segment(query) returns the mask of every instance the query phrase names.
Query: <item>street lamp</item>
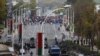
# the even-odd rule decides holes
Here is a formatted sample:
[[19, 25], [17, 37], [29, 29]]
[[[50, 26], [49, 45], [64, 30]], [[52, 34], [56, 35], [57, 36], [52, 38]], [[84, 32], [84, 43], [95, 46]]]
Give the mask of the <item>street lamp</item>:
[[[71, 40], [74, 40], [72, 39], [74, 35], [74, 11], [72, 7], [72, 5], [66, 5], [64, 6], [65, 10], [65, 14], [67, 15], [67, 21], [68, 21], [67, 25], [64, 27], [68, 26], [67, 27], [69, 30], [69, 39], [71, 36]], [[63, 22], [64, 24], [64, 19]], [[70, 28], [68, 28], [68, 27], [69, 27]]]
[[[23, 25], [22, 19], [23, 19], [22, 15], [23, 17], [23, 12], [24, 14], [24, 19], [25, 17], [26, 12], [29, 12], [25, 10], [27, 9], [26, 8], [22, 8], [20, 11], [20, 17], [21, 15], [20, 20]], [[21, 52], [23, 53], [21, 55], [23, 56], [23, 54], [25, 51], [23, 47], [23, 42], [24, 44], [23, 39], [23, 33], [22, 36], [22, 40], [21, 44], [22, 42], [22, 47], [20, 51]], [[36, 9], [29, 9], [31, 10], [35, 10], [39, 8], [34, 8]], [[23, 27], [22, 26], [22, 28], [23, 28]]]
[[[54, 11], [59, 10], [59, 9], [60, 8], [56, 9], [53, 10], [48, 14], [47, 15], [42, 23], [41, 28], [41, 32], [43, 32], [44, 34], [43, 27], [43, 26], [46, 20], [47, 20], [49, 15], [51, 15]], [[42, 54], [44, 55], [44, 37], [42, 38], [43, 42], [42, 41], [43, 44], [43, 48], [42, 46], [43, 52]], [[56, 32], [56, 30], [55, 31], [55, 37], [57, 37]], [[61, 8], [60, 9], [64, 9], [65, 8]], [[55, 28], [54, 26], [54, 29], [57, 29]]]
[[[65, 14], [67, 15], [68, 22], [68, 26], [70, 24], [70, 20], [69, 22], [70, 18], [70, 10], [72, 6], [70, 5], [66, 5], [64, 6], [65, 10]], [[63, 22], [64, 24], [64, 20], [63, 18]]]
[[[16, 19], [16, 27], [17, 27], [17, 24], [19, 22], [19, 20], [17, 21], [17, 19], [18, 17], [17, 16], [19, 16], [20, 17], [20, 24], [22, 24], [22, 14], [24, 9], [21, 9], [21, 7], [23, 7], [24, 5], [20, 6], [20, 7], [14, 10], [13, 10], [13, 13], [15, 13], [15, 15], [13, 14], [13, 18], [15, 18]], [[12, 39], [12, 45], [14, 47], [14, 37], [16, 32], [18, 32], [16, 31], [17, 28], [13, 30], [16, 30], [13, 32], [13, 39]], [[23, 51], [23, 40], [22, 40], [22, 50], [21, 51]], [[23, 53], [22, 53], [22, 56], [23, 56]], [[19, 15], [16, 14], [19, 14]], [[15, 31], [16, 31], [16, 32]]]
[[[20, 6], [16, 9], [11, 12], [15, 13], [14, 15], [13, 13], [13, 18], [15, 18], [16, 20], [16, 26], [19, 25], [17, 23], [24, 24], [22, 23], [23, 15], [25, 19], [26, 8], [23, 6], [27, 5], [25, 2], [24, 4]], [[23, 37], [22, 39], [22, 43], [21, 41], [22, 45], [22, 49], [20, 51], [22, 52], [22, 56], [23, 56], [24, 49], [23, 48]], [[14, 35], [13, 33], [12, 45], [14, 48]], [[40, 8], [38, 7], [34, 8], [36, 9], [31, 9], [29, 10], [34, 10]], [[19, 20], [17, 20], [18, 16], [19, 16]], [[24, 16], [23, 14], [24, 12]], [[19, 23], [19, 21], [20, 21], [20, 22]], [[16, 28], [16, 29], [17, 29], [18, 28]]]
[[67, 26], [65, 21], [63, 18], [63, 23], [65, 26], [66, 29], [66, 26], [69, 32], [68, 37], [68, 40], [71, 36], [70, 35], [70, 22], [71, 16], [70, 15], [71, 7], [73, 6], [70, 5], [66, 5], [64, 6], [65, 10], [65, 14], [67, 17], [66, 21], [67, 19]]

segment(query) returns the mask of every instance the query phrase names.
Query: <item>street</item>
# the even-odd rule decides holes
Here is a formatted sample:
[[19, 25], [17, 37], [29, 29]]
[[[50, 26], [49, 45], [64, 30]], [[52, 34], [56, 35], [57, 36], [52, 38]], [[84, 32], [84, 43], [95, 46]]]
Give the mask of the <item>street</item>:
[[3, 47], [1, 48], [0, 49], [0, 56], [100, 56], [100, 17], [100, 1], [98, 0], [0, 0], [0, 47]]
[[[43, 31], [44, 33], [43, 34], [45, 38], [47, 38], [48, 39], [48, 45], [50, 46], [50, 45], [53, 45], [55, 41], [55, 34], [57, 36], [57, 39], [59, 40], [59, 42], [62, 40], [62, 32], [61, 31], [58, 31], [58, 27], [60, 27], [60, 25], [59, 24], [55, 24], [55, 26], [53, 24], [49, 24], [47, 23], [43, 25]], [[41, 32], [41, 29], [40, 28], [41, 28], [41, 24], [37, 23], [37, 24], [34, 24], [34, 23], [33, 24], [29, 24], [29, 25], [23, 26], [23, 36], [22, 37], [24, 41], [23, 41], [23, 43], [28, 43], [30, 38], [34, 37], [36, 39], [37, 38], [37, 34], [38, 32]], [[35, 55], [36, 56], [36, 48], [35, 49], [30, 49], [30, 51], [33, 51], [33, 56]], [[48, 49], [45, 49], [44, 53], [45, 53], [45, 56], [48, 56]], [[27, 55], [30, 55], [30, 52], [26, 53], [25, 55], [27, 56]], [[18, 39], [15, 39], [18, 40]], [[56, 28], [55, 27], [56, 26]], [[16, 42], [17, 42], [17, 41]], [[36, 41], [35, 41], [36, 42]], [[35, 44], [36, 44], [36, 43]]]
[[[33, 52], [33, 56], [37, 56], [36, 51], [36, 49], [32, 49], [27, 53], [23, 55], [26, 56], [30, 56], [30, 52], [32, 51]], [[49, 56], [48, 53], [48, 49], [45, 49], [44, 53], [46, 54], [43, 56]], [[20, 54], [19, 56], [21, 56]]]

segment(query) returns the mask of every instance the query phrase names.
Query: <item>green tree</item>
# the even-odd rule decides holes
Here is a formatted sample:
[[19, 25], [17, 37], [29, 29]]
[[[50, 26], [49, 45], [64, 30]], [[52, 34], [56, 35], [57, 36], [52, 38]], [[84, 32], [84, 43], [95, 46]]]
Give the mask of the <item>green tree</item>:
[[36, 13], [36, 0], [30, 0], [30, 3], [25, 2], [25, 4], [23, 0], [20, 0], [17, 5], [16, 4], [13, 8], [13, 10], [18, 9], [19, 9], [20, 6], [23, 5], [22, 7], [26, 8], [30, 8], [31, 10], [31, 14], [33, 17]]
[[[94, 4], [93, 0], [77, 0], [74, 6], [75, 12], [75, 34], [82, 37], [82, 38], [85, 37], [89, 39], [91, 40], [89, 41], [92, 41], [94, 40], [94, 27], [95, 15], [94, 11], [95, 7], [95, 2]], [[93, 46], [92, 42], [89, 44], [91, 45], [92, 44]]]
[[60, 9], [53, 12], [56, 14], [61, 14], [59, 13], [64, 12], [64, 9]]
[[22, 1], [18, 3], [13, 7], [13, 11], [14, 10], [18, 8], [22, 5], [23, 5], [23, 1]]
[[31, 16], [35, 16], [36, 14], [36, 10], [33, 9], [36, 9], [36, 4], [37, 6], [36, 1], [37, 0], [31, 0], [30, 8], [34, 10], [31, 10]]
[[97, 37], [96, 41], [95, 41], [98, 48], [100, 49], [100, 11], [97, 15], [97, 17], [95, 21], [95, 33]]
[[31, 4], [30, 5], [31, 9], [35, 9], [36, 7], [36, 0], [31, 0]]
[[0, 0], [0, 24], [3, 24], [3, 21], [6, 19], [7, 15], [6, 2], [6, 0]]
[[65, 5], [67, 3], [68, 4], [72, 4], [76, 3], [77, 0], [66, 0]]

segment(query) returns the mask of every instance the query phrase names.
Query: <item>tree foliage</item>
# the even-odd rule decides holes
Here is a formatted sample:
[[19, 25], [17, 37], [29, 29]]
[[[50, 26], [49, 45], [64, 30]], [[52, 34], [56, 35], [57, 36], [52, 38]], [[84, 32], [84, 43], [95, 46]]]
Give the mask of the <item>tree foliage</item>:
[[31, 13], [32, 15], [36, 13], [35, 8], [36, 10], [36, 0], [30, 0], [30, 2], [25, 2], [25, 4], [23, 0], [20, 0], [17, 5], [16, 4], [13, 8], [13, 10], [18, 9], [19, 9], [20, 6], [21, 8], [21, 4], [23, 9], [23, 7], [26, 8], [30, 8], [31, 9]]
[[22, 5], [25, 4], [24, 7], [34, 9], [36, 6], [36, 0], [30, 0], [30, 3], [25, 3], [21, 0], [20, 1], [17, 5], [15, 5], [13, 9], [17, 9], [18, 8]]
[[31, 4], [30, 5], [31, 9], [35, 9], [36, 7], [36, 0], [31, 0]]
[[6, 0], [0, 0], [0, 23], [2, 23], [2, 21], [6, 19], [7, 13], [6, 4]]
[[82, 36], [89, 37], [91, 36], [87, 36], [91, 33], [89, 32], [93, 32], [94, 27], [93, 26], [95, 18], [94, 10], [95, 8], [94, 4], [92, 0], [77, 0], [74, 7], [75, 9], [75, 31], [77, 35]]
[[68, 4], [72, 4], [76, 3], [77, 0], [66, 0], [65, 5], [67, 3]]
[[60, 9], [53, 12], [56, 14], [61, 14], [59, 13], [64, 12], [64, 9]]
[[21, 6], [22, 4], [23, 6], [23, 1], [18, 3], [13, 7], [13, 11], [14, 10]]
[[95, 32], [95, 26], [94, 28], [95, 24], [96, 14], [94, 13], [95, 9], [95, 4], [93, 0], [77, 0], [74, 6], [75, 12], [75, 34], [81, 37], [81, 40], [84, 36], [86, 39], [89, 39], [89, 43], [88, 41], [90, 48], [91, 46], [93, 51], [93, 47], [95, 40], [94, 42]]
[[97, 17], [95, 21], [95, 33], [97, 37], [96, 44], [99, 49], [100, 49], [100, 11], [97, 15]]

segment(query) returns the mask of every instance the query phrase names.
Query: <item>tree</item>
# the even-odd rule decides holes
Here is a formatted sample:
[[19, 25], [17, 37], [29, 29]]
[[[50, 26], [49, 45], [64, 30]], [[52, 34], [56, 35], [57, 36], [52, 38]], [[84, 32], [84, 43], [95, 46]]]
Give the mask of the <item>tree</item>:
[[94, 42], [96, 42], [96, 46], [100, 49], [100, 11], [97, 15], [97, 17], [95, 21], [95, 33], [97, 37], [96, 41]]
[[31, 9], [35, 9], [36, 7], [36, 0], [31, 0], [31, 4], [30, 5]]
[[3, 21], [6, 19], [7, 15], [6, 2], [6, 0], [0, 0], [0, 24], [3, 24]]
[[31, 10], [31, 19], [35, 14], [36, 16], [36, 0], [30, 0], [30, 3], [25, 2], [25, 4], [23, 0], [20, 0], [18, 4], [13, 7], [13, 10], [18, 9], [22, 4], [24, 8], [30, 8]]
[[[75, 15], [75, 34], [82, 37], [81, 40], [84, 36], [85, 37], [89, 39], [91, 39], [89, 40], [93, 42], [94, 36], [94, 27], [95, 17], [94, 8], [95, 10], [95, 5], [93, 1], [94, 0], [77, 0], [75, 4], [74, 3]], [[90, 45], [94, 45], [92, 44], [90, 43]]]
[[76, 3], [77, 0], [68, 0], [64, 3], [67, 4], [65, 3], [69, 4], [73, 4]]
[[23, 1], [20, 1], [20, 2], [16, 4], [13, 8], [13, 10], [14, 10], [21, 6], [22, 4], [23, 6]]
[[36, 15], [36, 10], [33, 9], [36, 9], [36, 0], [31, 0], [30, 8], [34, 10], [31, 10], [31, 18]]
[[53, 12], [56, 14], [61, 14], [59, 13], [64, 12], [64, 9], [60, 9]]

